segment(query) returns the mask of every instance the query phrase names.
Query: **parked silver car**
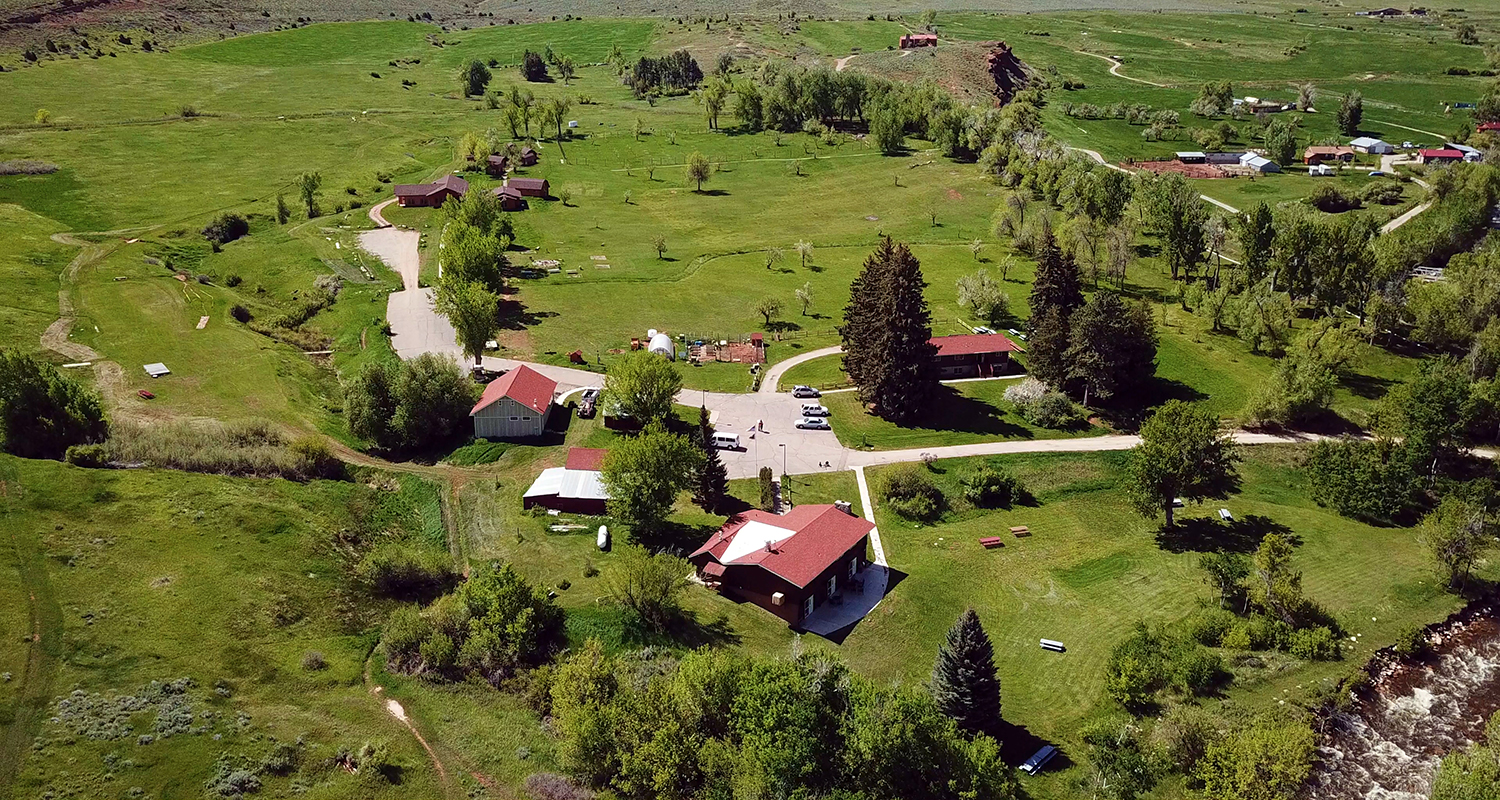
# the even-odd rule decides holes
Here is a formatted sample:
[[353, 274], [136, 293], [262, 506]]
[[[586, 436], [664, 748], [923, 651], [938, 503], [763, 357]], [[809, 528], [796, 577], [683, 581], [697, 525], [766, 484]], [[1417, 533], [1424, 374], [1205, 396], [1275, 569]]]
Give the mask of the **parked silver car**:
[[803, 417], [796, 423], [796, 427], [800, 429], [819, 430], [829, 430], [830, 426], [827, 419], [819, 417]]

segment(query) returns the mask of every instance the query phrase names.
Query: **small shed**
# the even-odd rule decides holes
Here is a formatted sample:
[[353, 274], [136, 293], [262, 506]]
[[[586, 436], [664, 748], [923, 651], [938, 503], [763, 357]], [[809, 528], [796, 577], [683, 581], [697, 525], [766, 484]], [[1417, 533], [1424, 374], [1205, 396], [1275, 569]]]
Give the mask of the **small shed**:
[[519, 211], [526, 207], [526, 201], [523, 195], [517, 190], [509, 186], [494, 188], [493, 193], [499, 200], [501, 209], [508, 212]]
[[508, 180], [505, 187], [513, 189], [521, 196], [526, 197], [546, 198], [549, 194], [550, 186], [546, 179], [516, 177]]
[[504, 155], [495, 154], [489, 156], [486, 161], [486, 171], [489, 176], [497, 178], [503, 178], [509, 167], [509, 161], [508, 157]]
[[1186, 164], [1203, 163], [1207, 163], [1208, 157], [1206, 153], [1199, 151], [1180, 151], [1175, 153], [1176, 159], [1180, 162]]
[[531, 146], [526, 146], [520, 152], [519, 161], [522, 166], [533, 166], [538, 163], [539, 157], [536, 151]]

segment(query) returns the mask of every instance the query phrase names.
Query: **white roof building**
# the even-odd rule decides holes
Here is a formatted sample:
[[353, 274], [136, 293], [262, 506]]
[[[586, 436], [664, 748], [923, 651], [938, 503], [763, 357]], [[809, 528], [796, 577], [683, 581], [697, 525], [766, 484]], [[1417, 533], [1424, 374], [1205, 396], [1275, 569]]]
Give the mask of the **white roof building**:
[[1374, 154], [1390, 154], [1395, 152], [1394, 146], [1381, 140], [1371, 137], [1358, 137], [1351, 140], [1349, 145], [1358, 152]]

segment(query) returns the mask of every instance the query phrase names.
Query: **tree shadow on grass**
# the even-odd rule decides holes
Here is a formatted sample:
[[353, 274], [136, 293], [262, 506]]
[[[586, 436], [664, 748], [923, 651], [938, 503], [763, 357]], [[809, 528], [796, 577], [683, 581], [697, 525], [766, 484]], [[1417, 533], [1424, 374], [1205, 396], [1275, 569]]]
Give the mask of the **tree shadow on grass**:
[[684, 609], [677, 612], [662, 631], [654, 629], [629, 610], [625, 610], [621, 635], [624, 643], [639, 647], [651, 645], [660, 646], [680, 645], [690, 648], [726, 646], [741, 644], [742, 638], [730, 625], [727, 619], [722, 616], [704, 623], [696, 612]]
[[506, 299], [500, 304], [499, 327], [504, 330], [521, 330], [540, 324], [542, 320], [558, 316], [558, 312], [548, 311], [529, 311], [523, 303], [517, 300]]
[[1340, 384], [1354, 394], [1360, 397], [1368, 399], [1378, 399], [1382, 397], [1388, 392], [1390, 387], [1399, 382], [1392, 379], [1357, 373], [1345, 374], [1340, 377]]
[[730, 195], [728, 191], [721, 189], [708, 189], [704, 190], [697, 190], [696, 194], [713, 197], [722, 197]]
[[[1043, 747], [1051, 743], [1031, 732], [1024, 726], [1003, 719], [997, 724], [994, 734], [1000, 744], [1000, 753], [1002, 761], [1010, 767], [1018, 767], [1026, 762]], [[1058, 753], [1047, 765], [1047, 771], [1060, 771], [1068, 769], [1074, 764], [1059, 745]]]
[[1034, 439], [1035, 433], [1028, 428], [1004, 419], [1004, 412], [985, 402], [963, 395], [955, 387], [942, 385], [929, 405], [929, 412], [920, 420], [902, 427], [909, 430], [923, 430], [970, 433], [1026, 439]]
[[669, 553], [680, 556], [685, 556], [695, 550], [719, 529], [717, 525], [692, 525], [668, 520], [656, 529], [644, 530], [634, 527], [630, 530], [629, 537], [632, 542], [645, 548], [652, 553]]
[[1196, 552], [1200, 553], [1217, 552], [1251, 553], [1258, 549], [1265, 536], [1274, 533], [1283, 537], [1294, 547], [1301, 545], [1301, 539], [1287, 526], [1262, 515], [1250, 515], [1228, 522], [1213, 518], [1190, 518], [1179, 520], [1174, 527], [1169, 528], [1164, 525], [1157, 532], [1156, 538], [1159, 548], [1172, 553]]

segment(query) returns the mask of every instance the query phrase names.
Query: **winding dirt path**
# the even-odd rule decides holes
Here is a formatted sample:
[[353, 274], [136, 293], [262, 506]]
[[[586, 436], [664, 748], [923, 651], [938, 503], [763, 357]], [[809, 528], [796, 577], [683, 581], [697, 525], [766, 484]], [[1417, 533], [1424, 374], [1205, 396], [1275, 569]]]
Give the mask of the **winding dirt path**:
[[1107, 61], [1111, 64], [1109, 72], [1113, 76], [1130, 81], [1161, 88], [1168, 88], [1168, 85], [1126, 75], [1119, 71], [1123, 64], [1119, 61], [1111, 57], [1100, 54], [1082, 50], [1075, 50], [1074, 52], [1087, 55]]

